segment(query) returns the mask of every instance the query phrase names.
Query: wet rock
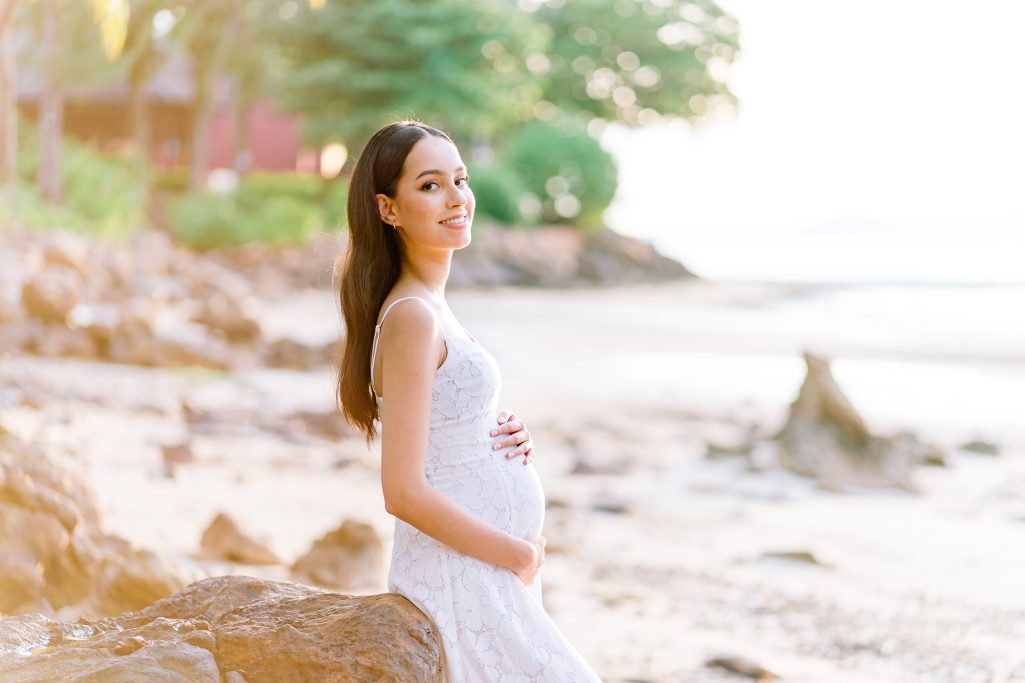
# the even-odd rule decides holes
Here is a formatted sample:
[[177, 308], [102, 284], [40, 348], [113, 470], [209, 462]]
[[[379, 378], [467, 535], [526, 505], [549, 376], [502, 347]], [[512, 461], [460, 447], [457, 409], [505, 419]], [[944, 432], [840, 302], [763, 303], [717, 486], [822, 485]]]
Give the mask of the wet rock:
[[91, 489], [82, 477], [56, 464], [41, 451], [0, 428], [0, 549], [0, 613], [19, 614], [30, 612], [52, 613], [61, 610], [93, 615], [110, 615], [137, 608], [170, 594], [187, 584], [190, 578], [175, 565], [156, 555], [133, 548], [127, 541], [101, 531], [97, 506]]
[[354, 681], [441, 681], [443, 649], [435, 625], [406, 599], [394, 593], [357, 597], [332, 593], [301, 585], [239, 576], [224, 576], [196, 582], [180, 592], [139, 610], [113, 618], [60, 622], [36, 615], [0, 619], [0, 679], [7, 683], [95, 681], [126, 682], [130, 681], [279, 683], [283, 681], [312, 681], [331, 683]]
[[375, 528], [369, 524], [346, 520], [339, 528], [326, 534], [316, 541], [308, 553], [297, 560], [292, 567], [292, 578], [297, 581], [327, 587], [347, 589], [371, 587], [379, 584], [385, 572], [384, 543]]
[[787, 469], [801, 475], [816, 478], [823, 487], [832, 490], [842, 490], [849, 486], [888, 487], [913, 492], [917, 490], [913, 477], [913, 467], [924, 459], [928, 449], [919, 441], [906, 434], [891, 438], [875, 437], [830, 374], [828, 360], [806, 353], [807, 375], [796, 400], [791, 404], [788, 419], [778, 436], [780, 463]]
[[764, 681], [777, 680], [782, 677], [766, 669], [760, 665], [748, 659], [736, 656], [720, 656], [708, 659], [705, 663], [705, 666], [711, 668], [719, 668], [735, 674], [749, 678], [756, 681]]
[[224, 513], [219, 513], [203, 533], [200, 546], [202, 554], [207, 557], [245, 564], [268, 565], [280, 564], [280, 560], [269, 548], [241, 530], [236, 521]]

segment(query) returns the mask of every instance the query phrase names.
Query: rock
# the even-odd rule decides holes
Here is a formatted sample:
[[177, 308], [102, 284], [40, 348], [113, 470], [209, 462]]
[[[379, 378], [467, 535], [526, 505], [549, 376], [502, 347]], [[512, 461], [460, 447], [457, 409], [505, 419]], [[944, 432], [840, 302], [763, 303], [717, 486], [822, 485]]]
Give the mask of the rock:
[[721, 656], [708, 659], [705, 663], [705, 666], [711, 668], [720, 668], [733, 673], [758, 681], [779, 680], [780, 676], [764, 668], [751, 660], [736, 656]]
[[223, 343], [194, 344], [180, 340], [162, 338], [155, 334], [147, 320], [137, 317], [124, 320], [116, 329], [107, 329], [97, 326], [88, 327], [94, 338], [101, 339], [101, 347], [106, 346], [106, 358], [113, 362], [154, 367], [200, 366], [211, 369], [226, 370], [232, 366], [232, 349]]
[[65, 231], [52, 231], [46, 234], [45, 241], [42, 246], [42, 260], [48, 266], [54, 266], [70, 268], [83, 277], [87, 275], [89, 270], [89, 261], [90, 241], [86, 236]]
[[0, 549], [0, 613], [19, 614], [30, 612], [52, 613], [57, 610], [97, 616], [117, 614], [128, 609], [135, 609], [174, 592], [187, 584], [190, 578], [176, 566], [159, 556], [133, 548], [127, 541], [102, 531], [94, 495], [85, 480], [53, 462], [40, 450], [25, 443], [0, 428]]
[[591, 509], [595, 511], [619, 515], [635, 513], [635, 504], [631, 501], [625, 500], [606, 495], [600, 497], [591, 502]]
[[237, 523], [225, 513], [219, 513], [203, 533], [200, 546], [202, 554], [207, 557], [246, 564], [265, 565], [280, 564], [280, 559], [268, 548], [241, 530]]
[[303, 437], [314, 436], [336, 442], [354, 436], [355, 433], [338, 410], [322, 412], [303, 411], [290, 415], [287, 419], [286, 423], [289, 434], [294, 437]]
[[173, 477], [176, 467], [181, 464], [188, 464], [194, 462], [195, 458], [189, 442], [184, 443], [163, 445], [161, 447], [164, 475], [168, 477]]
[[681, 263], [660, 254], [650, 244], [604, 229], [596, 234], [586, 234], [574, 227], [561, 225], [541, 226], [535, 229], [503, 229], [493, 224], [480, 221], [475, 225], [473, 242], [452, 262], [449, 285], [455, 287], [484, 286], [523, 286], [566, 287], [582, 284], [619, 284], [625, 282], [653, 282], [671, 279], [694, 277]]
[[193, 320], [223, 334], [232, 343], [251, 342], [260, 336], [261, 330], [259, 324], [244, 311], [243, 302], [228, 297], [224, 292], [217, 292], [201, 303], [199, 311], [193, 316]]
[[23, 349], [28, 352], [47, 357], [73, 357], [91, 359], [97, 357], [97, 348], [88, 332], [78, 329], [73, 329], [61, 324], [49, 324], [37, 329], [33, 338], [24, 344]]
[[596, 463], [584, 459], [578, 456], [568, 473], [572, 475], [613, 475], [622, 474], [628, 471], [628, 467], [623, 463]]
[[310, 370], [329, 366], [336, 361], [336, 357], [342, 342], [330, 342], [321, 346], [309, 346], [287, 338], [282, 338], [269, 343], [263, 353], [264, 362], [269, 366], [274, 367], [298, 370]]
[[766, 552], [761, 555], [762, 559], [773, 559], [797, 562], [824, 567], [829, 566], [819, 561], [810, 551], [783, 551], [779, 552]]
[[755, 444], [751, 442], [736, 444], [723, 444], [710, 441], [706, 443], [706, 451], [705, 458], [711, 460], [736, 457], [749, 457], [753, 451]]
[[372, 587], [379, 584], [386, 570], [383, 541], [374, 527], [369, 524], [346, 520], [339, 528], [326, 534], [316, 541], [308, 553], [297, 560], [291, 568], [293, 580], [321, 586], [346, 589]]
[[1000, 453], [999, 447], [995, 444], [987, 441], [979, 440], [972, 440], [960, 445], [959, 449], [963, 451], [984, 455], [996, 456]]
[[394, 594], [353, 597], [291, 583], [236, 576], [225, 576], [197, 581], [178, 593], [139, 610], [112, 618], [59, 623], [39, 615], [0, 618], [0, 679], [7, 683], [25, 683], [43, 681], [128, 683], [138, 681], [213, 683], [244, 681], [248, 683], [380, 681], [442, 681], [442, 645], [435, 625], [404, 597]]
[[651, 244], [621, 235], [605, 227], [598, 234], [590, 235], [586, 241], [578, 262], [577, 277], [582, 280], [602, 284], [619, 284], [627, 282], [648, 282], [696, 277], [683, 264], [659, 253]]
[[21, 303], [28, 315], [48, 323], [65, 323], [68, 315], [78, 302], [81, 285], [81, 277], [71, 269], [54, 267], [48, 269], [34, 279], [27, 280], [21, 287]]
[[780, 463], [787, 469], [801, 475], [816, 478], [824, 488], [841, 490], [848, 486], [889, 487], [914, 492], [918, 489], [913, 480], [913, 467], [922, 460], [926, 450], [921, 443], [906, 434], [890, 439], [872, 435], [864, 421], [843, 393], [832, 376], [826, 359], [806, 353], [807, 375], [796, 400], [791, 404], [787, 421], [778, 436]]

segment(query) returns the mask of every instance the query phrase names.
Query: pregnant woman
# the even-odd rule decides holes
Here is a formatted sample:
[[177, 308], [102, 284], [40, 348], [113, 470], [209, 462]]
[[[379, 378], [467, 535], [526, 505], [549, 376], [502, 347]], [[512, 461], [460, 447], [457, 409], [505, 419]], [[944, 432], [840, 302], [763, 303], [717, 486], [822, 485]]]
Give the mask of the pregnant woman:
[[349, 245], [341, 278], [340, 297], [347, 335], [337, 391], [344, 415], [370, 439], [377, 434], [375, 423], [380, 422], [382, 484], [386, 508], [396, 519], [388, 588], [406, 597], [432, 619], [440, 630], [444, 648], [446, 680], [450, 683], [601, 681], [543, 610], [538, 572], [544, 560], [544, 495], [534, 467], [532, 443], [522, 421], [497, 409], [501, 378], [497, 361], [457, 321], [443, 298], [453, 252], [470, 244], [474, 204], [466, 169], [455, 144], [444, 132], [418, 122], [404, 121], [385, 126], [371, 138], [355, 166], [348, 199]]

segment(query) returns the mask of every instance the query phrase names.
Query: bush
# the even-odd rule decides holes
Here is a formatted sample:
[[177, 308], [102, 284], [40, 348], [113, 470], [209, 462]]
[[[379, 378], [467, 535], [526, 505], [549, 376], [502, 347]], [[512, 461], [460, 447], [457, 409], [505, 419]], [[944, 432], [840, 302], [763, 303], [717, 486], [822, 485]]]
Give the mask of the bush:
[[102, 154], [92, 146], [67, 138], [62, 141], [61, 173], [64, 197], [62, 206], [54, 207], [45, 203], [36, 191], [39, 153], [37, 128], [30, 122], [19, 120], [19, 141], [18, 172], [20, 180], [17, 195], [16, 219], [28, 226], [40, 228], [64, 228], [106, 237], [122, 237], [142, 224], [145, 195], [145, 185], [135, 162]]
[[253, 172], [244, 176], [238, 190], [240, 203], [255, 204], [268, 197], [280, 197], [285, 196], [308, 202], [319, 201], [326, 183], [318, 176], [289, 173]]
[[179, 241], [193, 248], [200, 249], [240, 245], [253, 242], [268, 244], [301, 244], [344, 219], [347, 185], [340, 181], [326, 182], [319, 177], [263, 173], [246, 176], [234, 193], [223, 195], [207, 194], [182, 196], [170, 204], [169, 213], [172, 229]]
[[519, 203], [525, 191], [521, 179], [507, 166], [497, 163], [490, 166], [472, 170], [470, 185], [476, 199], [476, 214], [488, 216], [501, 223], [508, 225], [514, 225], [522, 222], [523, 218]]
[[528, 125], [512, 138], [500, 152], [499, 157], [522, 181], [525, 188], [536, 200], [537, 208], [536, 215], [527, 217], [555, 223], [572, 223], [586, 229], [601, 227], [603, 213], [613, 199], [617, 185], [615, 161], [582, 127], [568, 121], [558, 124], [536, 122]]

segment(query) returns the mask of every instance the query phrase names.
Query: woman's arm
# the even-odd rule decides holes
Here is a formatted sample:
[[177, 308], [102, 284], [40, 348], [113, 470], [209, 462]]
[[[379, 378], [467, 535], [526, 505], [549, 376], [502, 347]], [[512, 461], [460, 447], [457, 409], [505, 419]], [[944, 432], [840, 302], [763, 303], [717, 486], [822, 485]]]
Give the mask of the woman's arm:
[[425, 478], [425, 460], [428, 443], [431, 397], [437, 362], [444, 348], [444, 334], [431, 311], [423, 301], [411, 299], [397, 304], [392, 310], [380, 333], [378, 354], [387, 362], [387, 370], [382, 372], [381, 432], [382, 436], [382, 487], [387, 511], [444, 544], [483, 561], [519, 572], [536, 561], [536, 548], [531, 542], [518, 538], [478, 518], [431, 486]]

